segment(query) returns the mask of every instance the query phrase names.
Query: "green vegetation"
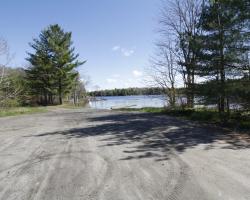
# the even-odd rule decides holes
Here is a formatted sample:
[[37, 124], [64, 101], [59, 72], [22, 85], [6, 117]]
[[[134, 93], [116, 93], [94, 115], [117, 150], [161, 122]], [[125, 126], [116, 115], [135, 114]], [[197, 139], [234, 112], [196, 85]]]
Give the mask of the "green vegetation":
[[128, 88], [118, 89], [102, 90], [90, 92], [87, 94], [90, 96], [121, 96], [138, 95], [157, 95], [164, 94], [164, 90], [161, 88], [157, 87], [154, 87], [150, 88]]
[[[86, 96], [85, 83], [81, 78], [76, 68], [84, 63], [77, 60], [79, 54], [75, 54], [72, 45], [71, 32], [66, 32], [57, 24], [55, 25], [50, 25], [40, 33], [39, 38], [34, 40], [30, 45], [34, 51], [33, 53], [28, 53], [29, 57], [27, 59], [30, 64], [27, 68], [13, 68], [0, 64], [0, 104], [1, 116], [35, 112], [41, 110], [40, 108], [36, 109], [32, 106], [42, 106], [63, 104], [63, 102], [74, 105], [81, 105], [86, 104]], [[7, 42], [3, 40], [0, 40], [0, 56], [6, 57], [7, 63], [9, 54]]]
[[0, 73], [1, 71], [3, 72], [4, 70], [4, 75], [1, 80], [0, 83], [0, 108], [3, 107], [14, 107], [18, 106], [23, 105], [26, 98], [26, 94], [25, 71], [21, 68], [15, 68], [15, 69], [7, 67], [0, 67]]
[[31, 66], [26, 70], [27, 80], [31, 95], [34, 95], [39, 103], [44, 105], [55, 104], [55, 97], [57, 97], [58, 103], [63, 104], [62, 99], [65, 94], [69, 93], [77, 79], [79, 75], [75, 69], [84, 63], [77, 60], [78, 54], [74, 54], [74, 48], [72, 47], [71, 32], [64, 32], [60, 26], [56, 24], [57, 25], [51, 25], [40, 33], [39, 39], [34, 39], [34, 43], [29, 45], [34, 49], [35, 53], [29, 53], [29, 58], [26, 59], [31, 63]]
[[214, 124], [226, 126], [230, 128], [241, 130], [246, 130], [250, 129], [250, 112], [235, 112], [231, 113], [230, 117], [227, 122], [223, 123], [221, 123], [219, 114], [216, 110], [196, 109], [183, 109], [175, 108], [177, 109], [160, 108], [146, 107], [144, 108], [125, 108], [115, 109], [113, 110], [126, 111], [135, 111], [152, 113], [163, 114], [171, 116], [178, 117], [190, 120], [208, 123], [210, 124]]
[[145, 107], [143, 108], [122, 108], [114, 109], [112, 110], [127, 111], [138, 111], [142, 112], [157, 113], [165, 113], [166, 109], [164, 108], [159, 108], [149, 107]]
[[[115, 96], [138, 95], [156, 95], [163, 94], [167, 96], [168, 105], [173, 109], [163, 111], [151, 108], [144, 108], [143, 111], [152, 112], [163, 112], [179, 116], [184, 116], [190, 119], [217, 122], [228, 124], [237, 124], [248, 127], [248, 114], [250, 107], [250, 0], [174, 0], [162, 5], [162, 14], [159, 21], [161, 38], [156, 43], [157, 55], [149, 74], [158, 87], [148, 88], [134, 88], [94, 91], [87, 94], [91, 96]], [[42, 105], [52, 105], [63, 104], [63, 100], [69, 104], [78, 105], [86, 101], [87, 96], [84, 83], [76, 69], [86, 62], [79, 61], [72, 42], [71, 32], [65, 32], [58, 24], [49, 26], [41, 31], [39, 37], [30, 44], [33, 50], [28, 56], [29, 65], [27, 69], [21, 68], [12, 69], [0, 63], [0, 108], [8, 108], [21, 106]], [[196, 103], [202, 105], [216, 105], [216, 110], [200, 110], [194, 109]], [[6, 41], [0, 40], [0, 55], [9, 55]], [[233, 105], [238, 106], [238, 111], [232, 110]], [[184, 88], [176, 88], [182, 84]], [[179, 106], [183, 109], [175, 109]]]
[[63, 108], [64, 109], [76, 109], [83, 108], [86, 104], [87, 102], [85, 101], [81, 101], [83, 102], [79, 102], [77, 105], [71, 104], [73, 103], [66, 102], [60, 105], [46, 106], [37, 106], [33, 107], [29, 106], [17, 106], [19, 107], [14, 106], [4, 107], [0, 108], [0, 117], [15, 116], [17, 115], [28, 114], [43, 113], [48, 111], [51, 110]]
[[245, 15], [248, 13], [242, 12], [247, 4], [243, 0], [242, 2], [230, 0], [225, 1], [216, 1], [213, 3], [207, 3], [204, 7], [200, 19], [201, 28], [205, 34], [200, 34], [197, 40], [199, 47], [199, 65], [196, 71], [199, 76], [209, 78], [209, 81], [203, 83], [203, 87], [207, 87], [210, 91], [204, 94], [208, 97], [216, 99], [218, 106], [218, 110], [223, 119], [225, 111], [229, 116], [229, 104], [233, 100], [230, 95], [230, 83], [239, 84], [241, 79], [243, 82], [248, 80], [248, 84], [250, 83], [246, 73], [244, 76], [244, 67], [250, 63], [246, 55], [249, 53], [249, 38], [250, 30], [246, 30], [249, 22]]
[[73, 109], [77, 109], [85, 107], [88, 102], [87, 99], [84, 99], [79, 102], [75, 104], [73, 104], [65, 100], [63, 104], [55, 106], [52, 107], [59, 108]]
[[0, 111], [0, 117], [13, 116], [24, 114], [29, 114], [40, 113], [47, 112], [47, 111], [46, 107], [12, 107], [10, 108], [1, 108]]
[[[153, 63], [152, 70], [152, 74], [154, 82], [168, 91], [168, 105], [174, 109], [176, 105], [185, 108], [194, 109], [196, 103], [203, 105], [217, 105], [216, 111], [196, 112], [191, 114], [190, 118], [207, 118], [211, 117], [224, 123], [229, 123], [234, 120], [235, 111], [232, 111], [232, 106], [238, 106], [238, 113], [247, 113], [250, 109], [250, 31], [250, 0], [215, 0], [211, 1], [193, 0], [174, 0], [170, 2], [163, 3], [163, 7], [159, 22], [160, 26], [160, 38], [156, 45], [157, 49], [156, 58]], [[183, 105], [178, 105], [178, 94], [174, 93], [177, 83], [177, 76], [183, 77], [184, 93], [185, 97], [181, 104]]]

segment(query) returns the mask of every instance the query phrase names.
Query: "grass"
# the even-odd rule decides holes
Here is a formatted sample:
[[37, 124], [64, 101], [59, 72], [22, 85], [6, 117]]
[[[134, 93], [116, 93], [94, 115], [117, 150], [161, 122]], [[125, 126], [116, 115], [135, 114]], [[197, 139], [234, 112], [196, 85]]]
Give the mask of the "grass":
[[152, 113], [164, 114], [177, 117], [194, 121], [204, 122], [206, 123], [222, 125], [225, 127], [233, 129], [244, 130], [250, 130], [250, 113], [244, 112], [231, 112], [230, 117], [226, 120], [227, 121], [222, 123], [219, 114], [216, 110], [194, 109], [176, 109], [158, 108], [147, 107], [143, 108], [122, 108], [117, 110], [126, 111], [136, 111]]
[[50, 108], [57, 108], [72, 109], [76, 109], [84, 107], [85, 106], [79, 106], [81, 105], [77, 106], [72, 104], [61, 104], [63, 105], [58, 105], [54, 106], [56, 105], [52, 106], [47, 106]]
[[43, 113], [55, 109], [53, 108], [57, 109], [58, 107], [58, 109], [62, 108], [67, 109], [76, 109], [84, 107], [84, 104], [80, 104], [77, 106], [67, 103], [65, 103], [61, 105], [47, 106], [46, 107], [38, 106], [30, 107], [32, 106], [18, 107], [9, 107], [1, 108], [0, 106], [0, 117], [14, 116], [19, 115], [26, 114]]
[[128, 111], [138, 111], [142, 112], [157, 113], [163, 113], [167, 110], [163, 108], [161, 108], [145, 107], [143, 108], [125, 108], [113, 109], [113, 110]]
[[88, 101], [86, 100], [82, 100], [84, 101], [80, 101], [77, 105], [74, 105], [73, 103], [66, 101], [64, 101], [62, 105], [57, 105], [56, 107], [60, 108], [71, 109], [77, 109], [85, 107], [88, 103]]
[[12, 107], [8, 108], [0, 108], [0, 117], [13, 116], [25, 114], [29, 114], [40, 113], [46, 112], [48, 110], [44, 107]]

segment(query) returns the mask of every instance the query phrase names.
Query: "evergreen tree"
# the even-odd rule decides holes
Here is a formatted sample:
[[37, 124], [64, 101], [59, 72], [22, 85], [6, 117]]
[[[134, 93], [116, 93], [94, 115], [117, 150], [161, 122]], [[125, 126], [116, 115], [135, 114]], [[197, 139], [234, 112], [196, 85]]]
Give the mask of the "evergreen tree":
[[78, 73], [75, 69], [79, 66], [85, 62], [79, 62], [77, 59], [79, 55], [74, 53], [74, 48], [72, 47], [71, 32], [65, 32], [60, 26], [56, 24], [57, 25], [51, 25], [40, 33], [39, 39], [34, 39], [34, 43], [29, 45], [34, 49], [35, 53], [29, 53], [29, 58], [26, 59], [32, 64], [27, 70], [27, 76], [32, 93], [43, 98], [39, 101], [45, 104], [54, 104], [54, 96], [57, 95], [59, 100], [59, 104], [62, 104], [62, 99], [65, 94], [69, 92], [75, 79], [78, 77]]
[[38, 39], [34, 39], [34, 43], [31, 43], [30, 46], [34, 49], [35, 53], [28, 53], [29, 57], [27, 59], [30, 63], [31, 64], [26, 71], [28, 84], [30, 88], [30, 91], [31, 95], [36, 95], [38, 99], [38, 102], [44, 104], [42, 105], [53, 104], [53, 95], [55, 95], [55, 70], [52, 65], [51, 58], [48, 41], [49, 35], [47, 31], [48, 30], [43, 30], [40, 34]]
[[217, 87], [210, 87], [210, 93], [205, 95], [216, 96], [218, 107], [221, 117], [226, 110], [229, 112], [229, 94], [227, 84], [227, 80], [242, 76], [245, 63], [244, 55], [249, 49], [248, 45], [249, 41], [249, 27], [247, 27], [247, 17], [245, 12], [243, 12], [244, 3], [240, 3], [236, 0], [213, 0], [204, 5], [200, 23], [204, 32], [201, 38], [200, 65], [198, 71], [197, 71], [200, 76], [208, 78], [209, 81], [213, 80], [213, 84], [209, 84]]
[[83, 64], [85, 63], [83, 62], [79, 62], [77, 59], [79, 55], [74, 53], [74, 48], [72, 47], [71, 32], [64, 32], [60, 26], [58, 25], [51, 25], [48, 29], [48, 33], [50, 37], [48, 39], [49, 46], [50, 50], [50, 54], [52, 58], [52, 64], [56, 69], [56, 74], [58, 91], [59, 103], [62, 104], [62, 99], [64, 94], [69, 92], [73, 82], [77, 78], [78, 74], [74, 69]]

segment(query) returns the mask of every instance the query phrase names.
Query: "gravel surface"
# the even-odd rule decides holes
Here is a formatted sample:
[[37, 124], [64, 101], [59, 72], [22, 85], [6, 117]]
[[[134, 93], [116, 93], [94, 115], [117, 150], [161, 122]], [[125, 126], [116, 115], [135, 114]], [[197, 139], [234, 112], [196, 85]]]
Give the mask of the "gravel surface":
[[145, 113], [131, 113], [88, 109], [70, 110], [63, 109], [51, 111], [47, 113], [0, 118], [0, 199], [5, 200], [31, 200], [62, 200], [66, 199], [73, 200], [77, 199], [90, 200], [250, 200], [250, 147], [249, 136], [225, 133], [216, 129], [202, 126], [186, 121], [160, 115]]

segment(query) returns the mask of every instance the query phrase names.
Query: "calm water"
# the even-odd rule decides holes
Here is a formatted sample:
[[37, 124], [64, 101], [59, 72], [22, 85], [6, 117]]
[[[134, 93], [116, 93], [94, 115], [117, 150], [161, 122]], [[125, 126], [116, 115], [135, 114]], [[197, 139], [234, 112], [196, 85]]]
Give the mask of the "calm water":
[[[162, 95], [140, 95], [136, 96], [118, 96], [100, 97], [96, 97], [96, 101], [90, 101], [89, 104], [91, 108], [101, 109], [130, 108], [154, 107], [162, 107], [166, 106], [167, 102], [166, 99], [167, 98]], [[199, 107], [200, 108], [205, 107], [208, 109], [213, 109], [217, 107], [217, 105], [209, 104], [211, 105], [204, 105], [201, 103], [199, 103], [199, 98], [194, 99], [196, 103], [195, 107]], [[237, 104], [230, 104], [230, 109], [233, 110], [240, 110], [241, 106]], [[178, 104], [181, 104], [180, 98], [176, 100]]]
[[117, 96], [101, 97], [97, 97], [97, 100], [95, 101], [90, 101], [90, 107], [98, 109], [124, 108], [124, 107], [128, 108], [132, 108], [151, 107], [162, 107], [164, 106], [166, 102], [164, 96], [160, 95], [141, 95], [139, 96]]

